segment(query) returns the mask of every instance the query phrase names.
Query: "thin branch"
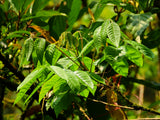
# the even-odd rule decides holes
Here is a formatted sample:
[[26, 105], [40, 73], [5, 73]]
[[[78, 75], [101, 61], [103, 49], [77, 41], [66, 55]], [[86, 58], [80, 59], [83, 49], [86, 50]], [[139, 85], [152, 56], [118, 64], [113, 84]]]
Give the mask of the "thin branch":
[[85, 116], [87, 120], [91, 120], [87, 114], [86, 113], [84, 109], [79, 105], [78, 104], [79, 109], [83, 114]]
[[0, 52], [0, 59], [3, 63], [5, 66], [6, 67], [17, 76], [20, 80], [21, 81], [23, 81], [25, 77], [24, 76], [19, 70], [18, 72], [18, 69], [9, 62]]
[[[133, 110], [141, 110], [145, 111], [159, 115], [160, 115], [160, 112], [157, 111], [151, 108], [147, 108], [132, 102], [133, 101], [131, 101], [125, 96], [117, 89], [116, 88], [114, 89], [116, 93], [120, 95], [128, 104], [129, 105], [135, 109]], [[109, 87], [108, 85], [107, 87]]]
[[146, 86], [147, 87], [148, 87], [152, 88], [156, 90], [160, 90], [160, 83], [155, 82], [155, 81], [144, 80], [132, 78], [123, 78], [121, 81], [121, 83], [132, 82], [138, 83]]

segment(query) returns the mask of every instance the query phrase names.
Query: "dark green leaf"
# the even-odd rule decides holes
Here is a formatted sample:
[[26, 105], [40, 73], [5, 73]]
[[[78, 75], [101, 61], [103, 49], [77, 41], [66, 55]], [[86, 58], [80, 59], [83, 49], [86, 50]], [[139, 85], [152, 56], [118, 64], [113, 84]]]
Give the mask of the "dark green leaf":
[[58, 16], [54, 16], [50, 18], [48, 23], [49, 25], [49, 31], [51, 35], [52, 36], [57, 40], [58, 40], [60, 35], [61, 35], [61, 33], [65, 31], [66, 27], [66, 23], [67, 17], [62, 15], [56, 15]]
[[73, 0], [70, 13], [69, 14], [68, 23], [69, 27], [68, 30], [71, 31], [73, 25], [77, 19], [79, 14], [82, 3], [82, 1], [80, 0]]
[[70, 104], [71, 106], [71, 104], [73, 100], [73, 95], [71, 94], [67, 91], [65, 92], [64, 92], [54, 97], [52, 101], [51, 102], [51, 106], [54, 110], [56, 115], [57, 118], [59, 114], [62, 110], [63, 110], [67, 109]]
[[34, 14], [40, 10], [41, 10], [46, 6], [49, 1], [47, 0], [35, 0], [33, 5], [32, 12]]

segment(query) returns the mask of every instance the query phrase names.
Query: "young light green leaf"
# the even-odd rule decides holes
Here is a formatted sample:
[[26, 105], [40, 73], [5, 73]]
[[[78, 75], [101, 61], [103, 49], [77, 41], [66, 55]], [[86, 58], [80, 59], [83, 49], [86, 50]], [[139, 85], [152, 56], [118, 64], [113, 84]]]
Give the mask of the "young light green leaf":
[[107, 34], [110, 40], [113, 44], [114, 46], [119, 47], [120, 37], [121, 33], [120, 35], [120, 29], [117, 23], [113, 22], [109, 24], [107, 28]]
[[39, 96], [39, 104], [41, 101], [49, 90], [51, 90], [51, 89], [58, 80], [60, 80], [60, 77], [58, 75], [54, 75], [53, 77], [48, 80], [48, 81], [44, 83], [41, 89]]
[[84, 84], [86, 86], [91, 88], [92, 90], [94, 87], [94, 85], [91, 78], [90, 77], [87, 73], [88, 72], [78, 70], [74, 72], [81, 81], [83, 85]]
[[154, 58], [154, 55], [152, 51], [148, 48], [142, 44], [135, 42], [137, 41], [126, 40], [124, 41], [128, 43], [128, 44], [132, 45], [132, 47], [136, 49], [143, 54], [149, 58], [152, 59]]
[[77, 19], [81, 8], [82, 2], [81, 0], [73, 0], [70, 13], [69, 12], [68, 24], [69, 26], [68, 31], [71, 31], [72, 27], [74, 23]]
[[43, 55], [45, 48], [46, 40], [43, 38], [38, 38], [37, 42], [36, 51], [37, 56], [41, 64], [42, 64], [43, 60]]
[[39, 67], [37, 68], [28, 75], [24, 80], [18, 87], [17, 90], [20, 90], [17, 95], [16, 99], [14, 103], [15, 104], [21, 99], [30, 88], [34, 82], [35, 82], [38, 77], [40, 77], [42, 73], [46, 68], [45, 66], [41, 66], [43, 67]]
[[89, 94], [89, 90], [88, 89], [84, 89], [81, 93], [80, 91], [80, 95], [86, 98], [87, 98]]
[[53, 70], [57, 75], [63, 79], [65, 79], [70, 87], [74, 92], [78, 92], [80, 89], [80, 85], [78, 77], [73, 73], [75, 72], [71, 72], [73, 71], [67, 69], [63, 69], [57, 66], [50, 66], [51, 70]]

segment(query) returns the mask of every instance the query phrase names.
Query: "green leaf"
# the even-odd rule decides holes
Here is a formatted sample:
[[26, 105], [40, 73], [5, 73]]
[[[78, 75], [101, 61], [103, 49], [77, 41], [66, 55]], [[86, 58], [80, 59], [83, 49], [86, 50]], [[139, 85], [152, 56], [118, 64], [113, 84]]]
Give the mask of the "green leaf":
[[115, 71], [121, 75], [126, 77], [128, 74], [128, 72], [129, 68], [127, 67], [129, 67], [127, 61], [124, 59], [119, 60], [121, 61], [113, 61], [109, 62], [112, 67]]
[[41, 10], [46, 6], [49, 1], [47, 0], [35, 0], [33, 5], [32, 12], [34, 14], [40, 10]]
[[63, 79], [65, 79], [70, 87], [74, 92], [78, 92], [80, 89], [80, 85], [78, 77], [73, 73], [75, 72], [71, 72], [73, 71], [67, 69], [63, 69], [57, 66], [50, 66], [51, 70], [53, 70], [57, 75]]
[[109, 46], [107, 48], [106, 46], [105, 52], [105, 56], [106, 60], [111, 66], [115, 71], [123, 76], [127, 76], [128, 74], [128, 64], [124, 56], [125, 56], [125, 54], [123, 50], [121, 49], [123, 48], [117, 48]]
[[102, 43], [105, 47], [107, 36], [107, 30], [110, 23], [110, 21], [109, 20], [105, 20], [103, 24], [102, 23], [101, 32]]
[[13, 6], [15, 10], [16, 8], [17, 13], [19, 10], [21, 12], [25, 10], [26, 10], [26, 9], [28, 6], [33, 0], [10, 0], [8, 1], [12, 4], [12, 8]]
[[109, 24], [107, 28], [107, 34], [110, 40], [113, 44], [114, 46], [119, 47], [120, 37], [121, 33], [120, 35], [120, 29], [117, 23], [113, 22]]
[[30, 73], [18, 87], [17, 90], [20, 90], [17, 95], [16, 99], [14, 103], [15, 104], [21, 99], [30, 88], [34, 82], [35, 82], [37, 78], [41, 76], [42, 72], [47, 68], [44, 66], [42, 66], [35, 69], [35, 70]]
[[126, 47], [126, 55], [128, 59], [137, 65], [141, 67], [143, 66], [143, 60], [142, 55], [139, 51], [132, 47], [128, 45]]
[[44, 83], [40, 91], [39, 96], [39, 104], [41, 101], [45, 96], [48, 91], [52, 89], [51, 88], [55, 85], [53, 84], [56, 84], [57, 81], [61, 79], [60, 78], [58, 75], [53, 75], [55, 76], [51, 76], [53, 77], [51, 78], [46, 82]]
[[78, 70], [74, 72], [81, 81], [83, 85], [84, 84], [86, 86], [91, 88], [92, 90], [94, 87], [94, 85], [91, 78], [90, 77], [87, 73], [88, 72]]
[[71, 94], [67, 91], [64, 92], [54, 97], [52, 101], [51, 102], [51, 106], [54, 110], [56, 115], [56, 117], [58, 117], [59, 113], [63, 110], [67, 109], [70, 104], [71, 106], [71, 104], [73, 100], [73, 95]]
[[149, 58], [152, 59], [154, 58], [154, 55], [152, 51], [148, 48], [142, 44], [138, 43], [134, 41], [129, 40], [125, 40], [125, 42], [126, 42], [131, 45], [132, 45], [132, 47], [136, 49], [143, 54]]
[[45, 48], [46, 40], [43, 38], [38, 38], [37, 41], [36, 52], [38, 59], [42, 65], [43, 59], [43, 55]]
[[[53, 72], [50, 72], [46, 78], [45, 78], [39, 83], [38, 84], [36, 87], [35, 89], [34, 87], [34, 90], [32, 92], [25, 101], [24, 104], [26, 104], [29, 100], [35, 93], [43, 84], [45, 82], [53, 76]], [[43, 79], [43, 74], [42, 77]]]
[[27, 61], [29, 61], [31, 55], [33, 50], [34, 45], [33, 38], [28, 38], [25, 42], [24, 44], [26, 57]]
[[101, 14], [103, 10], [106, 6], [106, 4], [104, 4], [101, 2], [100, 1], [97, 5], [94, 15], [95, 19], [97, 20]]
[[92, 79], [100, 83], [105, 84], [105, 80], [103, 79], [98, 75], [92, 72], [88, 72], [88, 73]]
[[93, 64], [93, 60], [91, 58], [87, 57], [83, 57], [82, 60], [82, 61], [88, 69], [89, 71], [94, 72], [95, 70], [95, 65]]
[[87, 51], [91, 50], [89, 49], [94, 47], [92, 46], [94, 42], [94, 40], [92, 40], [88, 42], [84, 47], [80, 53], [79, 56], [80, 57], [83, 55], [87, 55], [85, 54], [89, 52]]
[[71, 31], [73, 25], [77, 19], [82, 5], [82, 1], [80, 0], [73, 0], [70, 13], [69, 12], [68, 24], [69, 26], [68, 31]]
[[[72, 61], [67, 57], [65, 57], [60, 59], [59, 59], [57, 63], [59, 65], [66, 69], [70, 68], [71, 66], [76, 65], [78, 67], [80, 66], [78, 66]], [[76, 61], [78, 59], [75, 57], [71, 57], [72, 60]]]
[[101, 30], [102, 26], [100, 26], [97, 28], [96, 29], [94, 32], [93, 36], [94, 44], [98, 52], [99, 52], [99, 49], [102, 45]]
[[84, 89], [81, 93], [80, 91], [80, 95], [86, 98], [87, 98], [89, 94], [89, 90], [88, 89]]
[[48, 22], [49, 26], [49, 31], [51, 36], [53, 36], [57, 41], [59, 38], [59, 37], [63, 31], [64, 32], [66, 29], [66, 23], [67, 17], [63, 15], [56, 15], [58, 16], [54, 16], [50, 18]]
[[55, 44], [50, 44], [46, 49], [45, 55], [45, 59], [46, 59], [48, 63], [52, 65], [52, 63], [54, 52], [56, 48]]
[[131, 32], [134, 36], [135, 37], [140, 36], [145, 29], [149, 26], [149, 24], [153, 19], [152, 14], [150, 13], [145, 13], [143, 14], [135, 14], [129, 15], [129, 17], [127, 21], [127, 29], [131, 31]]

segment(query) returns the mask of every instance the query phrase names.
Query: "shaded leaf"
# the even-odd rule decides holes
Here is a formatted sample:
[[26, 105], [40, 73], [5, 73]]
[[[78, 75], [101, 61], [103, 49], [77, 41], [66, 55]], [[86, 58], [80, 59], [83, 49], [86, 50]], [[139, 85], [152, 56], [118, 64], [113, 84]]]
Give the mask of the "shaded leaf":
[[81, 0], [73, 0], [70, 13], [69, 12], [68, 24], [69, 26], [68, 31], [71, 31], [73, 25], [77, 19], [81, 8], [82, 2]]
[[51, 108], [53, 108], [55, 112], [56, 116], [57, 118], [59, 114], [62, 110], [63, 110], [67, 109], [70, 104], [71, 106], [71, 104], [73, 100], [73, 95], [71, 94], [67, 91], [65, 92], [64, 92], [56, 96], [54, 96], [53, 100], [51, 102]]
[[152, 14], [150, 13], [145, 13], [143, 14], [135, 14], [129, 15], [129, 17], [127, 23], [127, 29], [131, 31], [131, 32], [134, 36], [135, 37], [140, 36], [145, 29], [149, 26], [149, 24], [153, 19]]
[[47, 0], [35, 0], [33, 5], [32, 12], [34, 14], [40, 10], [41, 10], [46, 6], [49, 1]]

